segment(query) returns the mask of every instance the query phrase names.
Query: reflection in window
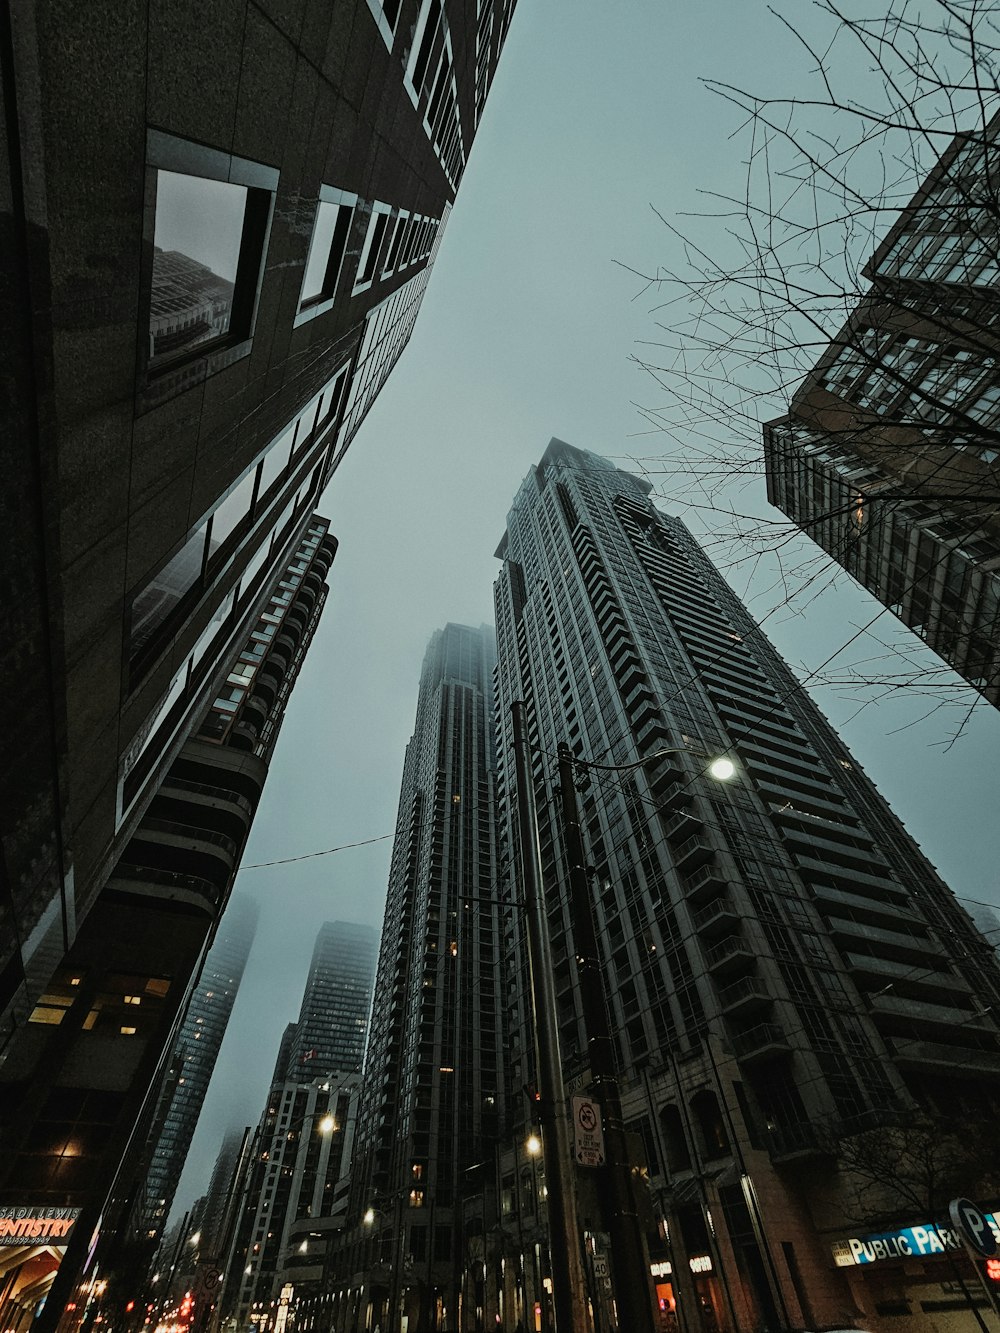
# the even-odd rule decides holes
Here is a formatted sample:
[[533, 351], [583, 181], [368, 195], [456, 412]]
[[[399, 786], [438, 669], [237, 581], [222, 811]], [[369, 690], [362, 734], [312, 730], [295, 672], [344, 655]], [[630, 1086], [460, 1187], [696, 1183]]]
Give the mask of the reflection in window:
[[176, 610], [183, 599], [201, 580], [208, 522], [203, 522], [162, 569], [136, 597], [132, 604], [130, 643], [130, 653], [133, 661]]
[[211, 645], [229, 616], [235, 601], [235, 590], [231, 590], [221, 604], [213, 614], [211, 619], [196, 642], [192, 651], [191, 657], [192, 671], [196, 668], [207, 650]]
[[156, 211], [150, 315], [150, 368], [155, 367], [205, 342], [225, 336], [229, 330], [249, 190], [244, 186], [162, 170], [157, 172]]
[[213, 513], [209, 550], [209, 556], [213, 556], [249, 515], [256, 476], [256, 467], [249, 472], [221, 503]]

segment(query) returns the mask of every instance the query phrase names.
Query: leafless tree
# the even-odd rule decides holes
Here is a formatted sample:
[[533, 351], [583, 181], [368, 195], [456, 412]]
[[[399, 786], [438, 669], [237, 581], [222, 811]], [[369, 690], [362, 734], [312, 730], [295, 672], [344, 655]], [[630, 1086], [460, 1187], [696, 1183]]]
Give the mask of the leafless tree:
[[[833, 561], [799, 536], [827, 525], [827, 549], [847, 567], [862, 524], [877, 525], [895, 510], [925, 503], [994, 544], [1000, 535], [1000, 309], [1000, 35], [1000, 7], [985, 0], [885, 0], [881, 14], [858, 0], [812, 0], [805, 27], [801, 2], [791, 18], [769, 6], [774, 24], [793, 39], [802, 56], [795, 89], [787, 95], [771, 71], [772, 92], [756, 93], [708, 78], [705, 85], [735, 110], [745, 169], [739, 193], [705, 193], [705, 209], [674, 221], [658, 213], [682, 261], [641, 276], [658, 332], [635, 357], [656, 388], [653, 399], [638, 406], [657, 443], [631, 460], [661, 494], [706, 513], [716, 560], [751, 570], [765, 556], [772, 566], [774, 604], [802, 606], [838, 573]], [[821, 437], [837, 453], [869, 463], [879, 484], [845, 480], [799, 525], [765, 510], [756, 498], [765, 468], [761, 432], [769, 421], [772, 472], [782, 464], [784, 435]], [[818, 680], [850, 688], [954, 690], [952, 674], [912, 664], [913, 643], [886, 619], [869, 659], [819, 672]]]

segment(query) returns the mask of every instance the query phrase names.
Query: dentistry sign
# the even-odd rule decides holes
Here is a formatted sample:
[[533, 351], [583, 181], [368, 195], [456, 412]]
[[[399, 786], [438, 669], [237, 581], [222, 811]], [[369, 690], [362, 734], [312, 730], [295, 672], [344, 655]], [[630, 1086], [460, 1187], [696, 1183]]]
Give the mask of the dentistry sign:
[[[832, 1242], [832, 1249], [835, 1265], [843, 1267], [875, 1263], [880, 1261], [933, 1256], [963, 1249], [963, 1243], [960, 1234], [954, 1227], [929, 1223]], [[996, 1238], [1000, 1242], [1000, 1214], [986, 1213], [985, 1219]]]

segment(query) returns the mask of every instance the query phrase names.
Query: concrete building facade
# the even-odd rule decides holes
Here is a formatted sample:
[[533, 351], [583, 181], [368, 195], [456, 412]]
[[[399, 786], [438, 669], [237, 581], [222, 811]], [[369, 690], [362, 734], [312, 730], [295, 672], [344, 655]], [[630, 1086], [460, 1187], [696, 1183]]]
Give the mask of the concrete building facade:
[[769, 499], [992, 703], [1000, 703], [1000, 345], [997, 335], [1000, 229], [996, 171], [999, 162], [995, 120], [985, 135], [958, 138], [930, 172], [906, 210], [896, 220], [864, 270], [870, 287], [793, 396], [788, 415], [764, 426], [764, 441]]
[[[993, 952], [682, 523], [660, 513], [648, 499], [649, 486], [597, 456], [554, 439], [516, 496], [498, 553], [504, 564], [496, 584], [500, 853], [509, 863], [517, 851], [510, 706], [521, 698], [528, 711], [564, 1070], [572, 1088], [590, 1087], [565, 845], [553, 792], [555, 751], [564, 742], [578, 759], [586, 859], [625, 1112], [649, 1181], [648, 1250], [663, 1327], [733, 1330], [858, 1326], [931, 1330], [963, 1301], [943, 1251], [886, 1249], [869, 1265], [858, 1237], [926, 1223], [940, 1202], [907, 1198], [876, 1171], [893, 1146], [898, 1165], [932, 1130], [958, 1121], [970, 1136], [994, 1115], [1000, 1093], [1000, 978]], [[531, 1124], [527, 1100], [512, 1101], [518, 1149], [502, 1156], [493, 1238], [480, 1258], [487, 1322], [530, 1327], [545, 1316], [547, 1260], [537, 1220], [545, 1183], [521, 1145]], [[512, 1087], [535, 1086], [523, 930], [519, 911], [503, 911], [512, 1031], [507, 1064]], [[606, 1261], [601, 1210], [585, 1189], [579, 1218], [591, 1252]], [[590, 1269], [591, 1297], [605, 1328], [611, 1318], [605, 1291]], [[714, 781], [708, 762], [721, 754], [735, 761], [733, 780]], [[988, 1176], [985, 1156], [964, 1170]]]
[[165, 1124], [156, 1118], [172, 1052], [193, 986], [232, 886], [259, 801], [291, 690], [325, 605], [327, 573], [337, 548], [326, 520], [312, 515], [278, 584], [262, 604], [229, 672], [164, 778], [61, 964], [5, 1052], [0, 1071], [0, 1204], [17, 1208], [73, 1207], [78, 1220], [47, 1274], [54, 1295], [39, 1318], [57, 1322], [62, 1302], [80, 1308], [69, 1296], [81, 1267], [139, 1268], [155, 1240], [146, 1234], [147, 1174], [155, 1141]]
[[249, 0], [210, 13], [156, 1], [140, 14], [82, 12], [70, 3], [19, 6], [0, 35], [8, 110], [0, 142], [5, 248], [15, 280], [4, 289], [4, 378], [12, 394], [4, 436], [10, 482], [3, 496], [3, 682], [11, 713], [0, 768], [0, 1045], [23, 1024], [72, 943], [191, 730], [217, 692], [278, 573], [293, 553], [323, 489], [409, 337], [440, 237], [477, 130], [514, 5], [495, 0], [469, 7], [456, 0], [349, 0], [333, 7], [299, 0], [290, 7]]

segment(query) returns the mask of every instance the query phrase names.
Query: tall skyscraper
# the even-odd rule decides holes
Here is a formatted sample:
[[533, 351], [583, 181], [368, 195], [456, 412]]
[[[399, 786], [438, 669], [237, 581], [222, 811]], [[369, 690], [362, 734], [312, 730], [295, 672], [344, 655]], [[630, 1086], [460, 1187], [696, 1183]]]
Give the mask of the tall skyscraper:
[[[913, 1329], [931, 1328], [922, 1312], [949, 1300], [953, 1272], [928, 1246], [878, 1250], [885, 1262], [866, 1264], [859, 1237], [932, 1222], [938, 1202], [905, 1200], [885, 1178], [865, 1196], [857, 1151], [873, 1130], [905, 1137], [916, 1124], [977, 1123], [1000, 1105], [1000, 973], [985, 941], [682, 523], [661, 514], [648, 499], [649, 486], [593, 454], [553, 440], [516, 495], [498, 553], [504, 563], [496, 585], [501, 856], [517, 852], [510, 705], [523, 698], [529, 718], [563, 1057], [567, 1075], [586, 1089], [590, 1079], [562, 828], [550, 796], [558, 744], [606, 768], [580, 769], [582, 823], [607, 999], [627, 1118], [641, 1141], [661, 1226], [647, 1236], [661, 1309], [680, 1307], [687, 1327], [735, 1328], [840, 1326], [849, 1309], [866, 1328], [905, 1304]], [[525, 1246], [537, 1207], [535, 1170], [526, 1164], [503, 1183], [496, 1243], [486, 1251], [487, 1290], [530, 1325], [532, 1303], [543, 1303]], [[505, 907], [507, 954], [521, 970], [512, 998], [511, 1083], [533, 1083], [520, 914]], [[708, 772], [710, 758], [722, 753], [737, 763], [735, 779], [717, 783]]]
[[128, 1267], [148, 1251], [142, 1204], [136, 1205], [146, 1186], [147, 1148], [166, 1062], [215, 921], [227, 900], [261, 795], [289, 695], [325, 604], [327, 573], [337, 548], [326, 519], [312, 515], [277, 584], [260, 607], [240, 645], [231, 671], [217, 688], [193, 735], [185, 742], [45, 992], [7, 1048], [0, 1074], [0, 1206], [31, 1209], [72, 1206], [80, 1215], [65, 1244], [62, 1272], [57, 1256], [47, 1276], [54, 1294], [39, 1318], [55, 1322], [82, 1263]]
[[990, 701], [1000, 705], [1000, 345], [996, 331], [1000, 210], [997, 205], [998, 116], [985, 136], [961, 136], [949, 147], [885, 237], [864, 271], [872, 284], [793, 397], [788, 416], [764, 426], [769, 499]]
[[287, 1049], [286, 1078], [303, 1080], [332, 1072], [361, 1072], [376, 959], [376, 933], [369, 926], [337, 921], [325, 923], [317, 936], [299, 1017]]
[[143, 1176], [143, 1196], [138, 1205], [141, 1215], [139, 1224], [152, 1242], [159, 1238], [166, 1222], [205, 1099], [253, 941], [258, 917], [258, 906], [252, 899], [238, 898], [229, 905], [218, 934], [206, 958], [168, 1061], [154, 1124], [154, 1139]]
[[369, 927], [334, 921], [322, 926], [316, 941], [297, 1024], [286, 1030], [281, 1042], [267, 1105], [256, 1133], [241, 1213], [225, 1263], [226, 1277], [222, 1316], [236, 1318], [240, 1327], [258, 1322], [287, 1280], [295, 1286], [301, 1299], [317, 1286], [322, 1275], [328, 1245], [344, 1226], [347, 1216], [347, 1178], [355, 1152], [355, 1134], [361, 1078], [360, 1070], [375, 972], [375, 934]]
[[[491, 1156], [503, 1115], [505, 1050], [499, 1033], [502, 1004], [494, 814], [495, 775], [493, 698], [494, 640], [491, 628], [450, 624], [432, 636], [421, 670], [415, 730], [407, 747], [387, 894], [352, 1191], [356, 1242], [341, 1252], [328, 1280], [338, 1321], [360, 1318], [360, 1327], [398, 1328], [402, 1316], [418, 1331], [453, 1326], [459, 1306], [460, 1199], [466, 1171]], [[354, 1309], [362, 1283], [365, 1312]]]
[[[152, 0], [137, 27], [110, 10], [98, 15], [58, 0], [43, 12], [22, 9], [3, 32], [4, 80], [13, 110], [0, 131], [0, 175], [9, 182], [5, 254], [16, 281], [4, 288], [3, 379], [10, 388], [2, 536], [3, 604], [8, 614], [0, 670], [8, 714], [0, 776], [0, 1046], [28, 1020], [199, 718], [227, 680], [242, 643], [301, 538], [314, 505], [410, 335], [436, 251], [475, 137], [514, 6], [511, 0], [357, 0], [281, 13], [241, 0], [211, 14]], [[104, 60], [115, 77], [94, 77]]]

